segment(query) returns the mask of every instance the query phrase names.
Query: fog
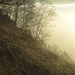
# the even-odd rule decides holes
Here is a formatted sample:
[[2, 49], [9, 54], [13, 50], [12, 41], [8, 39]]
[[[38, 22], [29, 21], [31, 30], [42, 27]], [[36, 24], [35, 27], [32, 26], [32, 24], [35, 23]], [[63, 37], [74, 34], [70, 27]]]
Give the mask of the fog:
[[53, 22], [56, 26], [54, 29], [52, 36], [48, 42], [49, 43], [51, 43], [59, 46], [60, 50], [65, 51], [70, 55], [73, 60], [75, 60], [74, 57], [75, 59], [75, 4], [58, 4], [56, 5], [55, 6], [56, 16], [55, 17], [55, 21]]

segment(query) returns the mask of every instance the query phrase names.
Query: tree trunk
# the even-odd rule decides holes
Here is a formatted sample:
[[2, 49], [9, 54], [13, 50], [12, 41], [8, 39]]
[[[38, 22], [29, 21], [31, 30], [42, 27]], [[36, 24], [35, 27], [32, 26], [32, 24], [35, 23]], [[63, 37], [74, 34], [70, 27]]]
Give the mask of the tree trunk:
[[17, 21], [18, 15], [18, 4], [16, 4], [15, 9], [15, 25], [17, 25]]

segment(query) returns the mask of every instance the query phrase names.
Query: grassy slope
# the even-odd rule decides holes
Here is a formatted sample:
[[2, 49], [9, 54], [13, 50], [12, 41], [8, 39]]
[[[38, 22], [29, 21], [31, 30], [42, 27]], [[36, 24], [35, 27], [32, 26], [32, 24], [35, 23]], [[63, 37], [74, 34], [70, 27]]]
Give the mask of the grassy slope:
[[30, 37], [26, 34], [21, 33], [21, 30], [20, 30], [14, 26], [13, 20], [12, 22], [8, 17], [4, 16], [1, 13], [0, 18], [0, 75], [51, 75], [51, 73], [55, 73], [53, 74], [56, 75], [57, 72], [62, 73], [66, 72], [65, 73], [71, 72], [70, 73], [75, 71], [74, 65], [72, 65], [60, 58], [56, 55], [51, 52], [49, 52], [46, 50], [36, 41], [30, 36]]

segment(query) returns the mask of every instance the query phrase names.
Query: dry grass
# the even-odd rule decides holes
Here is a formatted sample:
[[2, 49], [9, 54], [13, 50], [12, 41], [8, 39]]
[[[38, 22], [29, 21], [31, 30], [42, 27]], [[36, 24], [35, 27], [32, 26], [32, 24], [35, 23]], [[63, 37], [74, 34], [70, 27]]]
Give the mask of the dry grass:
[[68, 73], [74, 73], [75, 71], [75, 66], [69, 63], [62, 59], [57, 55], [52, 53], [53, 52], [50, 52], [45, 49], [40, 45], [39, 44], [37, 41], [32, 38], [32, 36], [29, 37], [27, 34], [22, 34], [21, 31], [20, 31], [13, 25], [14, 26], [7, 25], [12, 23], [12, 21], [8, 18], [7, 18], [9, 22], [6, 22], [9, 24], [5, 24], [5, 22], [0, 22], [0, 75], [51, 75], [55, 74], [53, 75], [59, 75], [61, 74], [66, 75], [63, 73], [66, 73], [68, 75]]

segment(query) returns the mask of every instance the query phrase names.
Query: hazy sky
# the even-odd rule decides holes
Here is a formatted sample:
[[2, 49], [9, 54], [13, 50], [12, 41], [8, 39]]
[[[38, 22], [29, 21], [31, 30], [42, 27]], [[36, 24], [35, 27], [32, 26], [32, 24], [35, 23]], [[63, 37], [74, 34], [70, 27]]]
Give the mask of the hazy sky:
[[58, 4], [54, 4], [55, 8], [56, 14], [54, 22], [53, 22], [56, 26], [54, 29], [54, 31], [51, 38], [48, 38], [50, 39], [46, 42], [50, 44], [52, 43], [54, 46], [54, 44], [58, 46], [59, 46], [60, 50], [65, 51], [71, 56], [74, 61], [75, 59], [75, 3], [74, 5], [75, 0], [51, 0], [53, 1]]
[[75, 0], [49, 0], [55, 3], [75, 3]]
[[56, 29], [55, 27], [54, 32], [50, 41], [51, 42], [54, 44], [58, 45], [62, 51], [66, 51], [75, 61], [75, 4], [62, 4], [64, 5], [60, 4], [59, 5], [55, 5], [57, 6], [55, 7], [57, 15], [56, 15], [54, 23], [56, 25]]
[[[47, 0], [46, 1], [50, 1], [54, 3], [75, 3], [75, 0]], [[38, 1], [45, 1], [45, 0], [35, 0]]]

